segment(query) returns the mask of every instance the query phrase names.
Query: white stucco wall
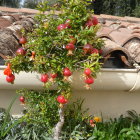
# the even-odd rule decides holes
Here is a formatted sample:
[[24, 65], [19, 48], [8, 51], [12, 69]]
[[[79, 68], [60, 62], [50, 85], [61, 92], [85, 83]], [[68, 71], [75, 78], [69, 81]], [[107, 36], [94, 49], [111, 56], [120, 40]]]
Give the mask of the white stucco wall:
[[[117, 117], [122, 114], [126, 114], [124, 113], [128, 110], [136, 110], [139, 114], [140, 112], [140, 93], [138, 92], [133, 93], [123, 92], [107, 91], [103, 92], [105, 91], [96, 92], [98, 91], [79, 91], [79, 90], [73, 92], [73, 99], [71, 100], [75, 100], [78, 98], [86, 99], [85, 100], [83, 105], [84, 109], [89, 108], [89, 114], [94, 114], [98, 116], [99, 116], [102, 114], [106, 119], [112, 117]], [[16, 93], [15, 94], [15, 90], [0, 90], [0, 107], [7, 108], [11, 101], [13, 97]], [[12, 108], [11, 113], [14, 115], [21, 115], [22, 110], [24, 109], [22, 105], [20, 105], [20, 103], [18, 99], [17, 99]]]
[[[78, 78], [80, 74], [74, 74], [73, 83], [73, 93], [72, 100], [77, 100], [75, 99], [80, 98], [85, 99], [84, 106], [83, 104], [84, 109], [89, 108], [89, 114], [94, 114], [98, 116], [102, 114], [104, 118], [117, 117], [121, 115], [121, 114], [125, 114], [127, 110], [136, 110], [139, 114], [140, 112], [140, 86], [139, 81], [140, 79], [138, 74], [137, 71], [133, 70], [121, 71], [121, 72], [117, 70], [111, 71], [104, 70], [99, 74], [97, 79], [93, 85], [91, 90], [85, 90], [83, 82], [83, 80], [77, 81]], [[10, 103], [12, 99], [16, 94], [15, 92], [17, 88], [26, 87], [30, 88], [34, 88], [36, 89], [41, 88], [42, 83], [38, 80], [37, 75], [38, 74], [30, 74], [22, 73], [22, 75], [16, 75], [16, 77], [15, 84], [13, 85], [6, 83], [5, 78], [5, 76], [3, 76], [3, 71], [0, 70], [1, 79], [0, 84], [0, 107], [7, 108]], [[11, 111], [11, 114], [16, 115], [20, 115], [22, 111], [24, 108], [20, 104], [19, 100], [17, 98], [17, 100], [14, 104]], [[128, 91], [133, 88], [134, 88], [135, 92], [130, 92]]]

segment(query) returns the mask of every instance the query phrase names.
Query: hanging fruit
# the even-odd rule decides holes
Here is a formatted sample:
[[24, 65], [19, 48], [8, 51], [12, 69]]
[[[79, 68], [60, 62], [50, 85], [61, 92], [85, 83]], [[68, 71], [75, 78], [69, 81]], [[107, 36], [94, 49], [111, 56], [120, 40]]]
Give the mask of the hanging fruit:
[[64, 30], [65, 28], [66, 30], [67, 25], [65, 24], [61, 24], [57, 26], [57, 30], [60, 31]]
[[52, 82], [56, 81], [55, 80], [56, 77], [57, 79], [57, 73], [51, 73], [50, 76], [51, 77], [50, 80]]
[[95, 48], [92, 48], [91, 53], [91, 54], [95, 54], [93, 53], [98, 54], [99, 52], [99, 50]]
[[10, 63], [8, 63], [7, 68], [4, 69], [4, 75], [10, 76], [12, 73], [12, 71], [10, 67], [11, 66]]
[[83, 46], [83, 48], [84, 54], [91, 53], [93, 46], [91, 44], [87, 44]]
[[66, 45], [65, 49], [68, 50], [68, 51], [67, 55], [70, 56], [68, 55], [73, 55], [73, 51], [75, 48], [74, 44], [70, 43]]
[[95, 17], [92, 17], [92, 21], [94, 26], [95, 26], [99, 23], [97, 17], [93, 16]]
[[15, 79], [15, 77], [12, 73], [11, 75], [7, 76], [9, 75], [6, 76], [6, 81], [9, 83], [13, 84]]
[[27, 43], [27, 39], [25, 37], [21, 37], [19, 41], [20, 44], [26, 44]]
[[94, 82], [94, 81], [93, 77], [89, 76], [91, 77], [86, 77], [85, 81], [86, 85], [86, 87], [85, 85], [86, 89], [90, 89], [90, 84], [93, 84]]
[[61, 103], [60, 104], [59, 106], [62, 108], [64, 104], [66, 104], [68, 101], [63, 95], [59, 95], [57, 98], [57, 102]]
[[102, 55], [103, 54], [103, 50], [101, 49], [99, 49], [99, 54]]
[[19, 101], [20, 99], [21, 104], [25, 104], [25, 97], [24, 96], [20, 96]]
[[68, 80], [68, 77], [72, 75], [72, 73], [69, 68], [64, 68], [63, 71], [64, 80]]
[[41, 76], [41, 80], [40, 78], [41, 82], [46, 83], [48, 82], [49, 78], [48, 74], [42, 74]]
[[84, 71], [84, 74], [87, 76], [91, 76], [92, 71], [91, 70], [90, 68], [86, 68]]
[[95, 126], [95, 124], [94, 120], [89, 120], [90, 126], [93, 127]]
[[98, 23], [98, 19], [95, 17], [90, 17], [87, 21], [85, 25], [87, 27], [96, 26]]
[[22, 47], [18, 49], [17, 48], [16, 55], [19, 55], [24, 56], [26, 53], [25, 49]]

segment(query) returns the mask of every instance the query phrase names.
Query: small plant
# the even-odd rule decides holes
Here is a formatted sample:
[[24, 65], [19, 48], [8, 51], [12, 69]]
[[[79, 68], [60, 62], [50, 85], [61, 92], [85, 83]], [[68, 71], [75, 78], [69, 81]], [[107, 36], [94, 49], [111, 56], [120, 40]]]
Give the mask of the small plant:
[[9, 132], [10, 133], [13, 131], [14, 127], [15, 127], [22, 122], [22, 118], [18, 119], [19, 120], [13, 119], [10, 115], [10, 111], [12, 107], [12, 106], [15, 101], [17, 97], [16, 95], [11, 102], [7, 110], [3, 109], [0, 109], [0, 139], [5, 140], [3, 139], [8, 139], [9, 136]]

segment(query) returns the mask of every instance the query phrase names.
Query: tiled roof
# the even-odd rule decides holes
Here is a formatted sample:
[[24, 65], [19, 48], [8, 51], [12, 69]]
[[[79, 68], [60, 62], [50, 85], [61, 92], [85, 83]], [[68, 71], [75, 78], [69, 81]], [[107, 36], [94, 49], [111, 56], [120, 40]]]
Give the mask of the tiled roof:
[[103, 53], [104, 57], [108, 56], [110, 54], [118, 51], [119, 52], [120, 52], [126, 56], [126, 58], [130, 64], [130, 65], [136, 62], [136, 63], [140, 63], [140, 18], [128, 17], [121, 17], [106, 15], [101, 15], [97, 16], [100, 22], [101, 26], [101, 27], [97, 35], [105, 40], [105, 45]]
[[[100, 27], [101, 27], [97, 35], [105, 40], [105, 45], [103, 49], [103, 56], [105, 57], [105, 61], [107, 61], [109, 59], [117, 56], [123, 63], [124, 65], [129, 67], [136, 63], [140, 64], [140, 18], [128, 17], [122, 17], [107, 15], [102, 14], [100, 15], [96, 15], [98, 18], [100, 23]], [[19, 9], [3, 7], [0, 7], [0, 12], [1, 10], [3, 14], [1, 14], [0, 19], [0, 28], [2, 29], [11, 25], [19, 24], [18, 23], [18, 22], [23, 20], [27, 15], [34, 14], [38, 13], [38, 11], [36, 10], [24, 8]], [[60, 12], [56, 12], [57, 15]], [[115, 61], [117, 60], [115, 59], [114, 59]]]

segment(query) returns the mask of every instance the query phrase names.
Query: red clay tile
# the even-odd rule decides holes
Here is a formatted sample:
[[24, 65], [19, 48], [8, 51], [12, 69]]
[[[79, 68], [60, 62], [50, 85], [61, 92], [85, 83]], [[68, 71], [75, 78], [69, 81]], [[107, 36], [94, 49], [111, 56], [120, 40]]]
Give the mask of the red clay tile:
[[130, 39], [124, 46], [124, 49], [125, 47], [128, 51], [131, 57], [138, 63], [140, 63], [140, 39], [136, 38], [132, 38], [134, 39]]
[[9, 26], [13, 23], [12, 22], [2, 17], [0, 17], [0, 28], [4, 28]]
[[111, 34], [109, 33], [113, 31], [114, 30], [108, 27], [101, 27], [98, 32], [97, 35], [100, 36], [105, 36]]
[[127, 39], [131, 37], [131, 34], [126, 33], [128, 32], [123, 32], [123, 33], [119, 31], [116, 30], [114, 31], [109, 34], [114, 40], [115, 42], [116, 43], [122, 46], [124, 43], [125, 42], [127, 41], [125, 40], [129, 40]]

